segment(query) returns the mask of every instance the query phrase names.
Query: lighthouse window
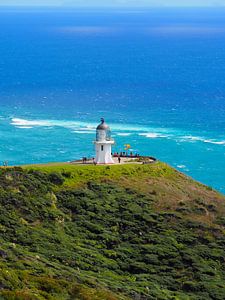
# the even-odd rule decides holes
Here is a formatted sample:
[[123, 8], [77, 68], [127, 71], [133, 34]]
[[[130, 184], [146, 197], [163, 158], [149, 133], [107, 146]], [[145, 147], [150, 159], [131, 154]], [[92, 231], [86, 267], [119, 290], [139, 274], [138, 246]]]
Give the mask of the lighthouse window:
[[101, 146], [101, 151], [105, 150], [104, 149], [104, 146], [102, 144]]

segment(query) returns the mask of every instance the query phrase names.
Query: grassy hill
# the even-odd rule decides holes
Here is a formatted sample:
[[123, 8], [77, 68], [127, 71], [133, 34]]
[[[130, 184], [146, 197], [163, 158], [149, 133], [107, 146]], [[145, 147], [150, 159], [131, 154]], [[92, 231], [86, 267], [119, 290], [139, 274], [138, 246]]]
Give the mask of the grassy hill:
[[225, 197], [178, 172], [164, 163], [159, 162], [151, 165], [87, 166], [57, 165], [53, 166], [34, 166], [22, 168], [8, 168], [0, 170], [0, 299], [30, 300], [43, 299], [55, 300], [66, 299], [90, 300], [169, 299], [212, 299], [219, 300], [225, 298]]

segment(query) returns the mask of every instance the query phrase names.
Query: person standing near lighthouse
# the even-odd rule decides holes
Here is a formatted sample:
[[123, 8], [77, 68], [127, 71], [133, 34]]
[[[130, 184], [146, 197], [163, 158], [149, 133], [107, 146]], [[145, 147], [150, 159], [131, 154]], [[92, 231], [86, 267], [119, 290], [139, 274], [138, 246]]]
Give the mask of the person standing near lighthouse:
[[114, 164], [114, 162], [112, 156], [112, 146], [115, 142], [114, 141], [111, 137], [111, 132], [110, 128], [105, 122], [104, 118], [101, 118], [101, 123], [97, 126], [96, 131], [96, 140], [94, 141], [96, 154], [95, 161], [96, 164]]

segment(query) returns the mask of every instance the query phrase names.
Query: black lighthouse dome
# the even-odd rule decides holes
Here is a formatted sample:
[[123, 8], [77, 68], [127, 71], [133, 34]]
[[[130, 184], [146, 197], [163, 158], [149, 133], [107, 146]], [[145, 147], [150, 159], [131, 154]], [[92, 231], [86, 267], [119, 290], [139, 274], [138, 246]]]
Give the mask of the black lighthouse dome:
[[104, 119], [105, 118], [101, 118], [101, 123], [97, 126], [96, 133], [96, 140], [98, 141], [107, 140], [105, 141], [110, 141], [111, 139], [111, 132], [110, 128], [106, 123]]
[[110, 130], [109, 126], [105, 123], [105, 119], [103, 118], [101, 118], [101, 123], [97, 126], [97, 130]]

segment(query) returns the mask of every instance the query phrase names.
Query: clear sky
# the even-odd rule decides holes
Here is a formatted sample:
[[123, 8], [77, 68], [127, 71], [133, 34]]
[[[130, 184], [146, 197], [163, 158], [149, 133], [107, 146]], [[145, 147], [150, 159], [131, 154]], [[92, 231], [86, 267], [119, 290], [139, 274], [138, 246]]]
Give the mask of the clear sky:
[[29, 6], [40, 5], [40, 6], [45, 5], [49, 5], [60, 6], [64, 5], [87, 6], [128, 6], [126, 7], [133, 6], [216, 6], [225, 5], [225, 0], [0, 0], [0, 5], [25, 5]]

